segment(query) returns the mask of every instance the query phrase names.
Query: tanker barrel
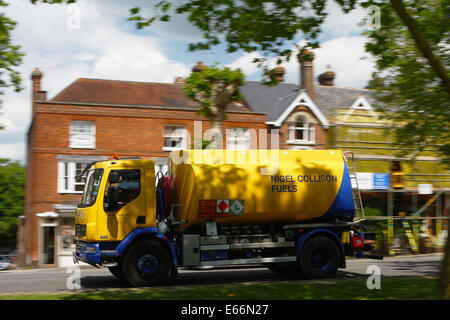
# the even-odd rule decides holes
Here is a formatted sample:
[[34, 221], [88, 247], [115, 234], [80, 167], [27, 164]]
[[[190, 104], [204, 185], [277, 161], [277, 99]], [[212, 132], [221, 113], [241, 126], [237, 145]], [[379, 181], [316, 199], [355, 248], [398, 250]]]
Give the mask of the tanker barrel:
[[182, 219], [189, 221], [182, 224], [182, 230], [194, 225], [204, 226], [207, 221], [214, 221], [219, 224], [234, 224], [295, 223], [301, 221], [331, 220], [354, 221], [354, 205], [352, 189], [348, 169], [340, 150], [185, 150], [177, 152], [172, 159], [171, 167], [175, 182], [178, 203], [182, 206]]

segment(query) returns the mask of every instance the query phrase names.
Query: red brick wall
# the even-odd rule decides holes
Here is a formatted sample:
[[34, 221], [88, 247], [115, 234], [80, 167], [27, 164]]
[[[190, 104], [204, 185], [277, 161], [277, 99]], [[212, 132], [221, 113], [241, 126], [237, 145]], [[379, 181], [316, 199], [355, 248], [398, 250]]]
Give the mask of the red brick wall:
[[[203, 132], [210, 127], [209, 121], [193, 111], [157, 109], [78, 106], [47, 104], [39, 104], [38, 113], [35, 124], [36, 148], [41, 152], [57, 154], [94, 155], [111, 155], [117, 151], [120, 155], [165, 156], [169, 153], [162, 151], [163, 143], [162, 136], [165, 124], [182, 124], [191, 134], [191, 140], [193, 140], [194, 132], [194, 121], [202, 121]], [[96, 123], [96, 150], [74, 149], [68, 149], [69, 126], [72, 120], [88, 120]], [[258, 129], [266, 128], [264, 114], [247, 113], [229, 113], [224, 127], [250, 127]]]

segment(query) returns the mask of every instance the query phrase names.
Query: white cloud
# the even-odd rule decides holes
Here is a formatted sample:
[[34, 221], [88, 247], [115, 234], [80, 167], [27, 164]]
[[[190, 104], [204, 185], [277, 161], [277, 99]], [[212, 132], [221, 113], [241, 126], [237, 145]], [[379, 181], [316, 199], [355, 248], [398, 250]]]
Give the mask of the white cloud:
[[26, 160], [26, 144], [27, 143], [24, 142], [20, 143], [7, 143], [3, 144], [3, 142], [0, 146], [0, 158], [5, 158], [13, 160], [18, 160], [25, 164]]
[[361, 88], [365, 86], [370, 78], [372, 73], [375, 69], [374, 63], [368, 59], [363, 59], [366, 55], [364, 45], [367, 40], [364, 36], [357, 36], [353, 37], [343, 37], [334, 39], [323, 43], [319, 49], [315, 50], [315, 59], [314, 63], [315, 69], [315, 79], [317, 82], [317, 76], [326, 71], [326, 67], [329, 63], [332, 69], [336, 74], [334, 81], [336, 86], [352, 87]]
[[240, 68], [243, 73], [248, 76], [252, 75], [260, 71], [258, 67], [257, 63], [253, 63], [254, 58], [262, 58], [262, 57], [259, 53], [255, 52], [252, 52], [254, 53], [247, 53], [242, 56], [236, 60], [227, 65], [228, 68], [235, 69]]
[[[329, 64], [336, 75], [334, 82], [336, 86], [360, 88], [364, 87], [370, 78], [371, 74], [374, 70], [374, 62], [361, 58], [366, 56], [364, 45], [367, 39], [362, 36], [355, 36], [353, 37], [340, 37], [322, 43], [319, 48], [314, 50], [315, 55], [314, 66], [314, 79], [317, 84], [317, 79], [318, 75], [326, 71], [326, 66]], [[256, 74], [260, 71], [252, 61], [254, 57], [261, 57], [256, 53], [243, 55], [228, 65], [232, 67], [240, 67], [243, 71], [247, 79], [261, 80], [261, 76]], [[294, 83], [299, 83], [300, 75], [300, 67], [296, 58], [297, 50], [293, 49], [292, 57], [289, 63], [282, 64], [286, 71], [284, 78], [285, 82]], [[271, 67], [275, 66], [276, 59], [275, 58], [267, 62]]]
[[[3, 101], [0, 113], [0, 122], [7, 127], [0, 131], [0, 157], [25, 160], [25, 148], [23, 147], [31, 116], [31, 83], [30, 76], [33, 69], [38, 66], [43, 71], [42, 90], [48, 90], [48, 99], [52, 97], [78, 78], [83, 77], [139, 81], [173, 82], [176, 76], [188, 76], [190, 69], [180, 62], [170, 60], [165, 54], [161, 39], [146, 31], [138, 32], [132, 23], [126, 21], [131, 3], [103, 1], [97, 2], [77, 1], [78, 10], [69, 10], [67, 5], [50, 5], [44, 4], [32, 5], [27, 1], [15, 1], [5, 8], [5, 14], [18, 22], [12, 34], [12, 43], [21, 46], [21, 50], [26, 53], [22, 64], [18, 69], [21, 75], [25, 89], [18, 94], [7, 88], [5, 96], [0, 97]], [[69, 28], [67, 23], [75, 21], [73, 15], [79, 13], [79, 28]], [[146, 5], [142, 0], [136, 4]]]
[[366, 10], [357, 5], [353, 10], [348, 13], [344, 13], [344, 12], [341, 8], [341, 6], [334, 1], [327, 1], [326, 11], [328, 14], [323, 24], [322, 29], [323, 34], [329, 38], [340, 37], [345, 37], [359, 35], [363, 32], [363, 27], [359, 25], [362, 20], [367, 14]]
[[[0, 132], [0, 158], [8, 158], [25, 162], [25, 158], [26, 134], [28, 129], [31, 106], [31, 102], [27, 99], [20, 97], [16, 97], [3, 101], [0, 113], [0, 124], [5, 127]], [[13, 91], [9, 89], [8, 91]]]
[[[340, 37], [321, 43], [319, 48], [313, 50], [315, 55], [314, 63], [313, 67], [315, 84], [318, 84], [318, 76], [327, 70], [328, 64], [335, 73], [334, 85], [344, 87], [363, 88], [367, 83], [374, 68], [373, 62], [362, 58], [366, 55], [364, 45], [367, 40], [364, 36], [355, 36], [351, 37]], [[300, 67], [296, 59], [292, 59], [290, 63], [286, 65], [286, 81], [289, 82], [299, 83], [300, 75]]]

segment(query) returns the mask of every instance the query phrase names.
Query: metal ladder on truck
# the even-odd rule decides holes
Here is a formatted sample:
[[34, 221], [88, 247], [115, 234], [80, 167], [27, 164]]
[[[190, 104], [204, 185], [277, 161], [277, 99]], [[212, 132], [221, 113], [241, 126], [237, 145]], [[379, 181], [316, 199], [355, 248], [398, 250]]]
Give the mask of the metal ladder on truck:
[[[362, 202], [361, 197], [360, 191], [356, 174], [356, 169], [355, 158], [353, 152], [349, 151], [342, 151], [344, 161], [345, 161], [349, 170], [350, 179], [351, 181], [353, 198], [354, 202], [356, 219], [359, 220], [364, 220], [365, 218], [364, 210]], [[349, 164], [349, 160], [351, 161], [351, 165]]]

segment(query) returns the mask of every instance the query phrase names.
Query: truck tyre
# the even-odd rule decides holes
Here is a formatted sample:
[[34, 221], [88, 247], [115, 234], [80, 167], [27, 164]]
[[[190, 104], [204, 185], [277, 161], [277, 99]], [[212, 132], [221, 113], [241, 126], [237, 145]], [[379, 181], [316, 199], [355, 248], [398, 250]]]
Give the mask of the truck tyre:
[[133, 245], [125, 254], [122, 266], [126, 280], [133, 286], [147, 286], [160, 285], [168, 281], [171, 267], [169, 253], [165, 247], [162, 244], [155, 240], [147, 240], [145, 241], [141, 241]]
[[108, 268], [112, 275], [119, 279], [123, 279], [125, 278], [121, 268], [119, 264], [118, 266], [110, 267], [108, 267]]
[[306, 242], [298, 258], [296, 267], [298, 275], [308, 279], [325, 278], [333, 276], [336, 272], [338, 268], [340, 255], [339, 250], [334, 241], [325, 236], [315, 236]]

